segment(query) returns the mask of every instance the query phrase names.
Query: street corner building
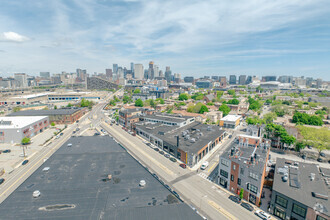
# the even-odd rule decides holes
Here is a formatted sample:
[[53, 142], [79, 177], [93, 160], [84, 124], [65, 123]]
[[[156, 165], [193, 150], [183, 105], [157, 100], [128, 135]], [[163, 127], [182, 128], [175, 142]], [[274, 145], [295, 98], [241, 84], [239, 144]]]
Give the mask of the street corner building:
[[0, 143], [20, 143], [23, 138], [26, 137], [30, 138], [42, 132], [48, 127], [49, 127], [49, 117], [45, 116], [20, 116], [16, 117], [0, 117]]
[[243, 199], [244, 199], [258, 206], [259, 206], [262, 192], [266, 175], [266, 170], [270, 147], [270, 141], [259, 137], [244, 135], [239, 135], [232, 143], [232, 145], [228, 148], [229, 150], [220, 155], [219, 162], [218, 179], [218, 183], [225, 188], [238, 195], [239, 195], [242, 188], [244, 190]]
[[166, 152], [180, 160], [192, 168], [195, 165], [215, 147], [222, 141], [226, 132], [219, 127], [210, 125], [203, 124], [199, 122], [192, 122], [185, 125], [180, 126], [180, 124], [176, 125], [171, 125], [160, 122], [154, 118], [153, 120], [158, 122], [154, 123], [149, 123], [151, 122], [136, 124], [136, 133], [140, 136], [154, 144]]

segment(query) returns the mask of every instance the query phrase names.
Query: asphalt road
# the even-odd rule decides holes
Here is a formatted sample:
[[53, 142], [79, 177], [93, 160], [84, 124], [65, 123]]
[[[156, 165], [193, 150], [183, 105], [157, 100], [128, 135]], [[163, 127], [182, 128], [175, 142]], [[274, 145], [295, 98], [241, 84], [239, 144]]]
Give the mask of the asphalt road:
[[135, 137], [124, 131], [121, 127], [116, 125], [110, 126], [106, 123], [102, 123], [101, 126], [119, 142], [139, 161], [146, 166], [162, 180], [178, 193], [187, 203], [192, 205], [201, 213], [209, 219], [259, 219], [252, 213], [228, 199], [229, 194], [219, 186], [199, 176], [196, 171], [191, 171], [188, 169], [182, 169], [178, 163], [174, 163], [146, 145], [142, 141], [139, 137]]

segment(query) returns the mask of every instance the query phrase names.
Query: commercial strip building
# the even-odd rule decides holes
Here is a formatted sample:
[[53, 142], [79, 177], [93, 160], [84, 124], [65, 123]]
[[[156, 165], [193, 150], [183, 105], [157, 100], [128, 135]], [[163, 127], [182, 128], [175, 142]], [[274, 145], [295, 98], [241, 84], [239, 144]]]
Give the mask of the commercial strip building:
[[[137, 220], [154, 219], [165, 220], [172, 219], [195, 220], [202, 218], [186, 204], [180, 200], [167, 188], [132, 157], [109, 136], [100, 136], [96, 137], [76, 137], [69, 140], [58, 150], [24, 182], [0, 205], [1, 219], [45, 219], [49, 218], [56, 219], [86, 219]], [[33, 191], [39, 190], [41, 195], [37, 198], [32, 197]], [[146, 183], [144, 187], [138, 186], [142, 179]], [[72, 146], [68, 147], [69, 142]]]
[[44, 131], [49, 125], [49, 118], [46, 116], [34, 116], [32, 117], [0, 117], [0, 143], [20, 143], [23, 138], [26, 137], [32, 137]]
[[198, 163], [201, 159], [211, 151], [224, 137], [226, 131], [220, 130], [219, 126], [213, 126], [204, 124], [197, 122], [192, 122], [183, 126], [173, 125], [167, 125], [159, 122], [155, 124], [149, 123], [141, 123], [135, 125], [136, 134], [140, 135], [140, 136], [154, 144], [166, 152], [177, 158], [182, 161], [186, 164], [191, 167]]
[[219, 157], [218, 184], [238, 195], [239, 195], [242, 188], [244, 191], [242, 198], [258, 206], [260, 201], [264, 183], [264, 179], [266, 175], [266, 169], [270, 148], [270, 141], [257, 137], [245, 135], [240, 135], [235, 140], [230, 148]]
[[274, 177], [272, 196], [270, 207], [270, 212], [281, 219], [295, 219], [300, 220], [304, 219], [313, 220], [323, 220], [330, 219], [330, 203], [329, 199], [330, 185], [330, 169], [321, 168], [314, 164], [290, 161], [283, 158], [277, 158], [276, 163], [276, 171]]
[[65, 108], [61, 109], [41, 110], [32, 110], [20, 111], [9, 114], [8, 116], [12, 117], [21, 116], [47, 116], [49, 117], [49, 121], [58, 124], [72, 124], [85, 114], [88, 110], [87, 108]]
[[221, 127], [234, 129], [239, 125], [241, 118], [241, 116], [237, 115], [228, 115], [220, 119], [220, 125]]

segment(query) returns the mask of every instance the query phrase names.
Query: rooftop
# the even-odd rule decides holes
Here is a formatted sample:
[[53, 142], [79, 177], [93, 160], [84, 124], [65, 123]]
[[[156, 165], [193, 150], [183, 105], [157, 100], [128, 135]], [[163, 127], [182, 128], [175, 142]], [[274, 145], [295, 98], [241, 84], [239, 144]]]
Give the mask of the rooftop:
[[[201, 219], [201, 217], [188, 206], [180, 201], [166, 188], [111, 138], [107, 136], [97, 137], [76, 137], [69, 140], [6, 199], [0, 206], [1, 218], [6, 219], [79, 219], [117, 219], [124, 220], [133, 219], [137, 220], [154, 219], [162, 220], [175, 219]], [[33, 199], [32, 193], [39, 189], [41, 196]], [[144, 188], [139, 187], [140, 180], [145, 180], [146, 184]], [[107, 179], [108, 175], [112, 175], [111, 181]], [[42, 171], [46, 167], [50, 167], [48, 171]], [[67, 147], [68, 143], [72, 143], [72, 147]]]
[[15, 112], [8, 115], [9, 116], [41, 116], [58, 115], [69, 115], [73, 114], [78, 111], [82, 109], [80, 108], [66, 108], [62, 109], [58, 109], [42, 110], [28, 110]]
[[179, 123], [185, 121], [189, 119], [190, 119], [194, 118], [189, 116], [184, 116], [177, 114], [150, 114], [152, 115], [148, 115], [142, 116], [145, 118], [157, 120], [166, 121], [174, 122]]
[[0, 117], [0, 129], [7, 129], [12, 128], [12, 129], [16, 128], [20, 128], [28, 126], [33, 123], [37, 121], [42, 120], [47, 118], [47, 116], [41, 116], [25, 117], [21, 116], [23, 117]]
[[326, 168], [319, 169], [317, 165], [308, 163], [296, 162], [290, 161], [283, 158], [277, 158], [276, 163], [276, 171], [274, 177], [273, 190], [282, 194], [292, 199], [309, 207], [318, 209], [320, 211], [321, 209], [323, 213], [329, 216], [330, 212], [330, 202], [329, 198], [330, 186], [329, 169], [324, 169]]
[[225, 121], [233, 121], [233, 122], [241, 118], [241, 116], [237, 115], [228, 115], [224, 117], [220, 120]]

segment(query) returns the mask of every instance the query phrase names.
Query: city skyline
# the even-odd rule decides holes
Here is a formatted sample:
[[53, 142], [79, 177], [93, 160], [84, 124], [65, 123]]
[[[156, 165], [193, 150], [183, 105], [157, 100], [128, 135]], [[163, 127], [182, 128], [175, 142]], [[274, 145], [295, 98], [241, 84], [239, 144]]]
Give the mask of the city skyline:
[[187, 1], [174, 2], [170, 1], [163, 2], [125, 1], [120, 2], [92, 1], [50, 1], [52, 2], [34, 1], [26, 5], [19, 1], [4, 1], [0, 10], [0, 72], [1, 76], [10, 76], [14, 73], [23, 72], [34, 75], [44, 71], [58, 73], [78, 68], [87, 69], [89, 73], [98, 72], [104, 73], [106, 68], [112, 68], [113, 62], [129, 68], [130, 62], [141, 63], [146, 67], [149, 61], [153, 60], [163, 72], [166, 66], [171, 66], [173, 73], [180, 73], [184, 76], [221, 75], [283, 75], [304, 76], [329, 80], [330, 34], [329, 28], [330, 8], [326, 1], [283, 1], [269, 2], [260, 0], [247, 3], [222, 3], [214, 1], [192, 3]]

